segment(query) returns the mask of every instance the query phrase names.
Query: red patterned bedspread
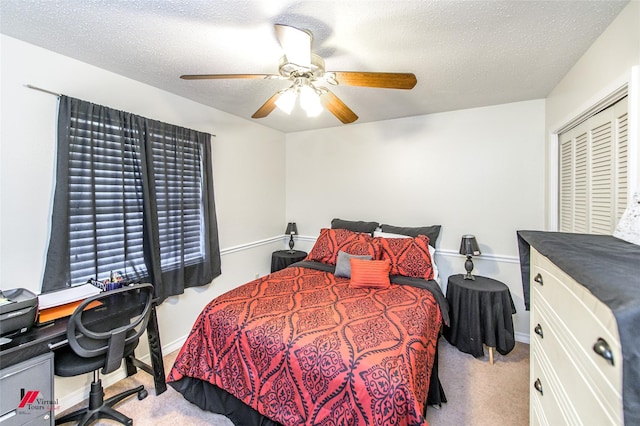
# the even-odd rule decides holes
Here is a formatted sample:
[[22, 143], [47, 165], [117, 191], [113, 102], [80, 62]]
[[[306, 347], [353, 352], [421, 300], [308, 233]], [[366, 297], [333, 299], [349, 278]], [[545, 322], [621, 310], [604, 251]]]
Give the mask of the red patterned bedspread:
[[176, 381], [185, 376], [199, 378], [226, 390], [264, 415], [284, 425], [414, 425], [427, 424], [423, 417], [441, 318], [440, 310], [430, 291], [416, 287], [393, 284], [387, 289], [351, 289], [348, 278], [336, 277], [331, 273], [300, 267], [290, 267], [243, 285], [215, 299], [204, 308], [180, 352], [167, 380]]

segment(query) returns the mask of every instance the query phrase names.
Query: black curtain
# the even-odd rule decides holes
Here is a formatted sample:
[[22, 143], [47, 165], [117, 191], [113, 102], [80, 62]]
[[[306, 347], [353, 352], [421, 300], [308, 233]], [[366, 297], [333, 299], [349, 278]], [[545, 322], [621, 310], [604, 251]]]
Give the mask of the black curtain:
[[208, 284], [221, 273], [220, 258], [213, 186], [211, 148], [209, 134], [164, 123], [61, 95], [58, 120], [58, 154], [51, 233], [42, 288], [43, 292], [64, 288], [82, 283], [91, 278], [100, 280], [115, 272], [133, 281], [147, 280], [154, 284], [156, 296], [161, 300], [184, 292], [184, 288]]

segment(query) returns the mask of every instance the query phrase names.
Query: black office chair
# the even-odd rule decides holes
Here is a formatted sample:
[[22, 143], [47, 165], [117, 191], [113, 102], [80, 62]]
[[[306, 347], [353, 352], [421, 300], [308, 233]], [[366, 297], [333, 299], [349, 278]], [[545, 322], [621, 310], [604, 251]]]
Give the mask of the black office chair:
[[114, 420], [125, 425], [133, 425], [133, 420], [112, 408], [115, 404], [136, 393], [140, 401], [148, 395], [143, 385], [126, 391], [105, 400], [99, 370], [104, 374], [112, 372], [119, 368], [124, 358], [132, 355], [141, 335], [145, 332], [150, 315], [153, 296], [153, 286], [149, 284], [138, 284], [100, 293], [85, 300], [77, 307], [69, 320], [67, 331], [68, 346], [62, 347], [54, 352], [54, 373], [64, 378], [93, 372], [93, 379], [87, 407], [56, 419], [56, 425], [78, 420], [80, 425], [87, 425], [100, 418], [106, 418]]

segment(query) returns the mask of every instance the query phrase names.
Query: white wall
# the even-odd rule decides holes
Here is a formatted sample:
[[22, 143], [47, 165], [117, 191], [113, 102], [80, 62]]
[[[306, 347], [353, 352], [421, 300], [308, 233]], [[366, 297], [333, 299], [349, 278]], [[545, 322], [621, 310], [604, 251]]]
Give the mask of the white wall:
[[[637, 148], [638, 144], [638, 124], [640, 120], [640, 99], [638, 81], [640, 62], [640, 1], [633, 0], [621, 12], [612, 23], [601, 35], [546, 98], [546, 135], [547, 167], [546, 195], [548, 215], [546, 220], [548, 229], [555, 229], [554, 198], [556, 194], [553, 184], [553, 176], [557, 168], [553, 160], [557, 157], [557, 148], [553, 143], [553, 133], [615, 90], [623, 84], [630, 83], [629, 128], [630, 143], [636, 146], [635, 155], [632, 159], [631, 169], [636, 171], [640, 162], [640, 152]], [[631, 189], [640, 188], [640, 173], [636, 173], [636, 180], [631, 182]]]
[[520, 340], [528, 340], [529, 315], [524, 306], [519, 268], [516, 229], [542, 229], [544, 222], [544, 100], [523, 102], [372, 123], [356, 124], [328, 129], [286, 134], [286, 213], [288, 221], [296, 221], [302, 237], [297, 245], [301, 249], [309, 249], [321, 227], [329, 227], [333, 217], [354, 220], [369, 220], [402, 226], [443, 225], [436, 257], [445, 285], [448, 274], [464, 272], [463, 257], [457, 254], [461, 236], [468, 233], [476, 234], [483, 255], [474, 259], [476, 273], [503, 281], [509, 286], [518, 312], [513, 320]]
[[[227, 290], [254, 278], [256, 273], [263, 275], [269, 272], [271, 251], [283, 248], [282, 234], [285, 226], [285, 167], [284, 134], [135, 81], [3, 35], [0, 39], [1, 46], [0, 165], [0, 289], [23, 287], [39, 293], [49, 236], [55, 164], [57, 97], [24, 87], [29, 84], [143, 116], [217, 135], [212, 141], [215, 196], [222, 253], [222, 275], [206, 287], [185, 290], [185, 294], [168, 299], [158, 310], [161, 340], [164, 346], [174, 347], [187, 335], [196, 316], [207, 301]], [[89, 384], [89, 376], [84, 379], [56, 379], [55, 395], [63, 406], [80, 401], [87, 393], [78, 383]], [[141, 344], [143, 356], [147, 349]]]

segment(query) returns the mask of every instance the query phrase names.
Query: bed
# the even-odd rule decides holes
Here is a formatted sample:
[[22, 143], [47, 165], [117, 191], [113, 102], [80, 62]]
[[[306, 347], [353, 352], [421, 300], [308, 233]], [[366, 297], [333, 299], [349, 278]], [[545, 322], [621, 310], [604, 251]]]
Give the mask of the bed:
[[433, 280], [433, 264], [427, 235], [404, 238], [399, 235], [373, 236], [374, 233], [332, 228], [323, 229], [307, 258], [284, 269], [242, 285], [212, 300], [199, 315], [168, 376], [167, 382], [188, 400], [204, 409], [226, 415], [236, 424], [283, 425], [424, 425], [428, 393], [440, 392], [439, 383], [432, 382], [432, 374], [437, 367], [437, 343], [443, 321], [447, 321], [446, 301], [437, 282]]

